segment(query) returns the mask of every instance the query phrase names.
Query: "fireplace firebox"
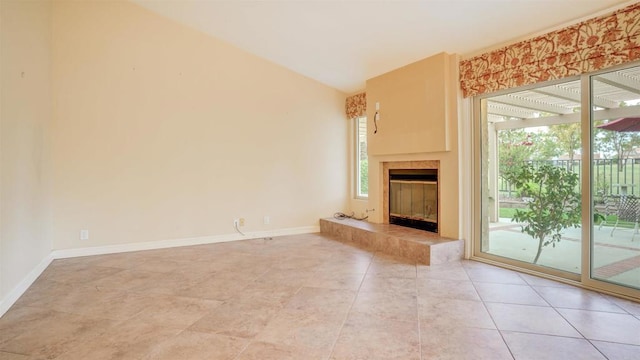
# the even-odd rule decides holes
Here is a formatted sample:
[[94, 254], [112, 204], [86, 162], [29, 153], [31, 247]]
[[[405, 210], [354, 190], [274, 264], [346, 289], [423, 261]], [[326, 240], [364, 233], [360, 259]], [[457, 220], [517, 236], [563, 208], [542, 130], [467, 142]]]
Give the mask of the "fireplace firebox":
[[438, 169], [389, 169], [389, 223], [438, 233]]

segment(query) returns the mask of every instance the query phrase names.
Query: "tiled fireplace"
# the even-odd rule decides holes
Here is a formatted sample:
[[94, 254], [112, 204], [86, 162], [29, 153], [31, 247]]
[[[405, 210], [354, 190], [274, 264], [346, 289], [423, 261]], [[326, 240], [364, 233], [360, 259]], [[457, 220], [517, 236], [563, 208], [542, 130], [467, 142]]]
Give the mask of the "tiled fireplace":
[[[442, 169], [440, 160], [384, 161], [378, 162], [379, 177], [374, 186], [382, 197], [376, 196], [376, 201], [381, 200], [382, 217], [376, 221], [339, 220], [334, 218], [320, 219], [321, 232], [336, 238], [337, 240], [386, 254], [403, 258], [410, 262], [428, 265], [438, 264], [461, 259], [464, 252], [464, 241], [457, 238], [446, 237], [442, 233], [448, 228], [457, 228], [457, 218], [451, 215], [452, 211], [457, 211], [456, 203], [457, 193], [446, 193], [453, 202], [446, 202], [445, 212], [442, 211], [441, 193], [451, 185], [443, 183], [447, 175], [451, 177], [451, 169]], [[406, 178], [399, 180], [408, 182], [409, 189], [415, 185], [423, 189], [415, 191], [422, 200], [418, 202], [417, 208], [408, 207], [397, 211], [435, 224], [435, 228], [425, 231], [391, 223], [390, 215], [396, 212], [394, 209], [398, 199], [390, 201], [391, 181], [397, 173]], [[427, 179], [421, 178], [422, 184], [411, 184], [415, 174], [419, 178], [426, 174]], [[423, 188], [428, 185], [430, 194], [426, 197]], [[438, 184], [433, 184], [435, 178], [429, 179], [435, 175]], [[400, 198], [409, 197], [405, 192]], [[413, 188], [410, 194], [414, 195]]]

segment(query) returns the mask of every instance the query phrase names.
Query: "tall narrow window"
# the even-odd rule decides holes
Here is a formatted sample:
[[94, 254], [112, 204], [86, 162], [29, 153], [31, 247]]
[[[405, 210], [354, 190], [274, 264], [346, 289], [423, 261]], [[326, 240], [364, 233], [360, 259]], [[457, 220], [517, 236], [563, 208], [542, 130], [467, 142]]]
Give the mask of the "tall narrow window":
[[355, 164], [356, 166], [355, 170], [356, 176], [356, 198], [368, 198], [368, 168], [367, 145], [367, 117], [359, 117], [355, 119], [355, 152], [356, 160]]

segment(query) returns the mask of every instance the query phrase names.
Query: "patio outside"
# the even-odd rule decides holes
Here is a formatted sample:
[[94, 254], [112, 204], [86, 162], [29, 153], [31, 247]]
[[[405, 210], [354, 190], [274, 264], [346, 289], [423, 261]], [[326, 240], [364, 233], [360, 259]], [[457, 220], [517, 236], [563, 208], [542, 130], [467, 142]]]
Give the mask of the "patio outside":
[[[617, 229], [611, 237], [611, 226], [604, 226], [600, 228], [596, 226], [593, 233], [595, 251], [599, 254], [594, 265], [594, 277], [613, 282], [640, 288], [640, 236], [636, 235], [633, 242], [631, 239], [635, 230], [630, 228]], [[537, 240], [520, 231], [522, 225], [512, 222], [510, 218], [500, 218], [499, 221], [490, 224], [491, 238], [491, 246], [488, 253], [506, 257], [530, 263], [535, 256], [537, 247]], [[562, 239], [556, 246], [543, 249], [538, 265], [562, 270], [575, 273], [580, 273], [581, 265], [581, 228], [569, 228], [564, 231]]]
[[[626, 286], [640, 288], [640, 235], [638, 228], [640, 196], [640, 158], [635, 157], [636, 149], [640, 149], [640, 140], [630, 136], [625, 141], [633, 143], [633, 151], [620, 161], [616, 159], [594, 159], [592, 172], [595, 180], [594, 213], [601, 215], [594, 219], [593, 242], [593, 252], [599, 255], [593, 258], [593, 277]], [[499, 214], [498, 221], [490, 223], [490, 246], [486, 252], [495, 255], [530, 263], [536, 255], [538, 241], [522, 231], [523, 224], [519, 224], [512, 219], [516, 209], [525, 210], [528, 199], [519, 195], [519, 191], [505, 180], [501, 172], [499, 183]], [[570, 227], [563, 230], [561, 241], [554, 246], [548, 246], [543, 249], [537, 265], [579, 274], [581, 270], [582, 229]], [[550, 163], [580, 175], [581, 159], [576, 160], [525, 160], [524, 163]], [[631, 218], [619, 219], [618, 213], [620, 209], [619, 200], [623, 198], [635, 200], [635, 216]], [[618, 205], [611, 207], [607, 206], [611, 200], [618, 200]], [[516, 166], [510, 162], [509, 167]]]

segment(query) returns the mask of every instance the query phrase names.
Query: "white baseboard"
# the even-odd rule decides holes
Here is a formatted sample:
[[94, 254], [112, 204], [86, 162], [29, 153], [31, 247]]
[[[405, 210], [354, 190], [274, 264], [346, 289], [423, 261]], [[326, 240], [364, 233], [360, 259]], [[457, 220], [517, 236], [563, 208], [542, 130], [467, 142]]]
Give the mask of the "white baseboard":
[[42, 273], [50, 264], [54, 259], [50, 252], [26, 277], [25, 276], [19, 284], [0, 301], [0, 317], [4, 315], [9, 309], [28, 289]]
[[53, 259], [60, 259], [87, 256], [139, 251], [198, 245], [253, 239], [268, 237], [302, 234], [320, 232], [319, 226], [309, 226], [305, 227], [280, 229], [266, 231], [248, 232], [243, 236], [239, 234], [231, 234], [164, 240], [148, 242], [132, 243], [117, 245], [112, 245], [72, 249], [56, 250], [52, 252]]
[[233, 241], [255, 239], [270, 237], [315, 233], [320, 231], [319, 225], [315, 226], [311, 226], [263, 231], [248, 232], [243, 236], [239, 234], [230, 234], [166, 240], [157, 241], [93, 247], [58, 250], [54, 250], [23, 279], [5, 298], [0, 301], [0, 316], [4, 315], [14, 303], [18, 300], [49, 265], [53, 260], [85, 256], [110, 254], [177, 247], [219, 243]]

